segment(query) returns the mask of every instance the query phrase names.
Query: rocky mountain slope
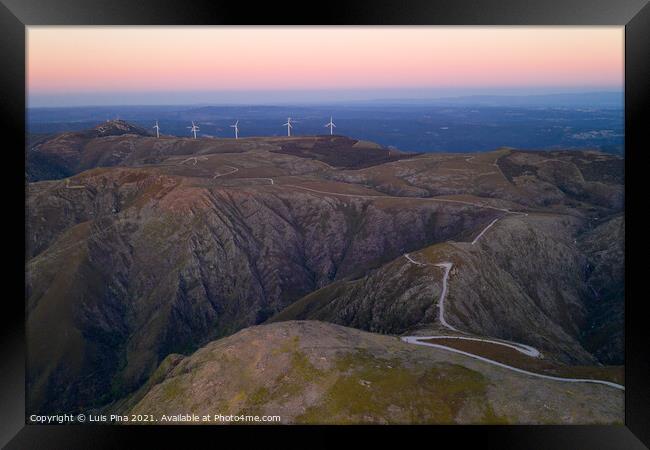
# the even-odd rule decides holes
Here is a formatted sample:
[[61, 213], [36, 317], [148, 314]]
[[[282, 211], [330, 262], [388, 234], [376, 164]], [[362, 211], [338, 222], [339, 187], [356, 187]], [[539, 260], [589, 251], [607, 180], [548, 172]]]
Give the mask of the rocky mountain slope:
[[[614, 329], [622, 329], [622, 270], [607, 271], [615, 263], [622, 269], [622, 233], [616, 246], [602, 243], [622, 215], [623, 189], [620, 159], [587, 151], [544, 154], [506, 149], [474, 155], [408, 155], [338, 136], [238, 139], [154, 138], [120, 123], [116, 129], [94, 130], [42, 140], [30, 152], [57, 158], [62, 173], [77, 175], [29, 183], [27, 201], [27, 268], [28, 409], [35, 412], [74, 411], [111, 404], [141, 388], [169, 354], [188, 354], [213, 340], [267, 320], [318, 319], [375, 332], [393, 334], [440, 329], [437, 300], [441, 289], [441, 268], [409, 264], [403, 253], [430, 264], [449, 259], [455, 264], [449, 282], [449, 321], [464, 330], [479, 335], [518, 340], [539, 347], [548, 357], [565, 364], [619, 363], [622, 358], [622, 339], [605, 337]], [[470, 241], [493, 220], [500, 219], [475, 246]]]
[[625, 292], [624, 263], [625, 224], [623, 215], [618, 215], [604, 222], [592, 230], [581, 235], [579, 241], [584, 249], [588, 258], [587, 269], [587, 285], [593, 295], [586, 304], [588, 314], [587, 318], [588, 322], [583, 332], [584, 345], [602, 362], [606, 364], [623, 364], [624, 334], [624, 328], [620, 326], [624, 321], [624, 296]]
[[416, 265], [401, 257], [377, 269], [360, 279], [336, 282], [292, 304], [271, 320], [310, 319], [324, 320], [376, 332], [399, 334], [416, 329], [428, 330], [436, 322], [444, 270], [434, 264], [449, 261], [455, 264], [450, 276], [446, 310], [447, 320], [456, 328], [480, 336], [488, 336], [525, 343], [543, 349], [546, 355], [568, 363], [594, 364], [595, 360], [581, 345], [580, 334], [588, 313], [582, 300], [588, 296], [582, 272], [588, 261], [571, 239], [577, 220], [570, 218], [531, 214], [527, 216], [505, 217], [491, 227], [487, 238], [474, 245], [467, 242], [446, 241], [411, 253], [412, 258], [426, 266]]
[[[401, 208], [396, 201], [375, 202], [362, 199], [327, 199], [299, 189], [278, 189], [273, 186], [226, 188], [199, 180], [151, 174], [141, 170], [120, 168], [111, 170], [96, 169], [64, 182], [45, 182], [31, 188], [28, 209], [30, 232], [28, 272], [28, 327], [31, 343], [37, 351], [29, 353], [40, 380], [74, 377], [104, 363], [103, 376], [86, 380], [88, 386], [71, 384], [67, 388], [81, 391], [66, 393], [66, 399], [95, 398], [95, 389], [121, 389], [137, 387], [167, 353], [188, 351], [207, 341], [262, 321], [304, 295], [337, 279], [353, 276], [409, 250], [452, 237], [460, 227], [482, 220], [483, 211], [463, 205], [451, 206], [429, 202]], [[64, 332], [73, 328], [79, 333]]]

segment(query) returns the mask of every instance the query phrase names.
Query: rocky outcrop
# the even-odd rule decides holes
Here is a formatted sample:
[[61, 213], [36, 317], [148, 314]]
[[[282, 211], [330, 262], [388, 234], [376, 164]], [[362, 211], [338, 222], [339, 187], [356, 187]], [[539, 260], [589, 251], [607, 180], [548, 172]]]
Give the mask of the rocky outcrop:
[[[306, 294], [338, 280], [364, 275], [367, 270], [408, 251], [451, 238], [459, 228], [484, 221], [485, 211], [471, 206], [429, 202], [400, 205], [396, 202], [356, 198], [332, 198], [293, 188], [251, 188], [195, 187], [180, 178], [161, 176], [138, 169], [99, 169], [71, 179], [69, 186], [64, 181], [33, 185], [28, 210], [29, 261], [27, 271], [29, 345], [44, 352], [30, 352], [30, 386], [44, 386], [34, 390], [32, 407], [38, 410], [87, 404], [100, 397], [97, 392], [122, 394], [139, 386], [167, 354], [189, 352], [206, 341], [263, 321]], [[68, 381], [64, 397], [56, 387], [63, 378]], [[100, 364], [103, 368], [92, 378], [83, 376]], [[57, 352], [45, 353], [48, 346], [57, 346]]]
[[583, 345], [593, 353], [603, 364], [624, 364], [624, 316], [625, 282], [624, 272], [625, 256], [625, 224], [623, 216], [619, 215], [605, 221], [591, 230], [580, 236], [579, 242], [587, 256], [588, 260], [586, 275], [586, 283], [592, 295], [586, 305], [588, 313], [587, 322], [582, 335]]
[[[34, 413], [69, 412], [110, 404], [141, 387], [169, 354], [187, 355], [208, 342], [270, 319], [315, 318], [381, 333], [393, 334], [438, 328], [437, 309], [443, 271], [432, 265], [448, 259], [455, 265], [449, 280], [449, 321], [467, 332], [530, 343], [560, 362], [617, 361], [618, 347], [600, 339], [608, 332], [606, 315], [620, 303], [619, 274], [606, 272], [618, 250], [601, 242], [612, 229], [592, 230], [590, 224], [620, 212], [618, 192], [622, 190], [614, 159], [591, 154], [551, 155], [569, 164], [545, 162], [543, 156], [505, 149], [471, 156], [438, 154], [408, 158], [342, 137], [207, 139], [152, 138], [128, 127], [110, 131], [94, 130], [37, 141], [31, 153], [59, 157], [60, 166], [45, 160], [54, 174], [76, 174], [66, 179], [29, 183], [27, 203], [27, 270], [28, 409]], [[503, 217], [475, 246], [468, 242], [497, 217]], [[406, 251], [429, 265], [417, 267], [401, 257]], [[506, 214], [505, 209], [529, 212], [528, 216]], [[344, 170], [329, 165], [325, 160], [348, 167]], [[602, 192], [592, 189], [595, 182], [604, 185]], [[290, 151], [281, 151], [287, 144], [298, 145]], [[520, 172], [529, 165], [537, 171]], [[357, 153], [337, 156], [336, 151]]]
[[444, 271], [434, 264], [448, 261], [453, 263], [446, 303], [446, 320], [458, 329], [480, 336], [487, 336], [526, 343], [537, 347], [549, 357], [568, 363], [594, 364], [596, 359], [581, 346], [581, 333], [586, 325], [588, 312], [585, 301], [591, 296], [583, 280], [587, 259], [574, 244], [572, 236], [582, 221], [574, 218], [545, 215], [503, 217], [475, 246], [468, 242], [454, 242], [435, 245], [413, 253], [410, 257], [426, 266], [413, 264], [402, 256], [360, 279], [334, 283], [293, 303], [271, 320], [312, 319], [323, 320], [376, 332], [401, 334], [421, 329], [440, 328], [438, 309]]

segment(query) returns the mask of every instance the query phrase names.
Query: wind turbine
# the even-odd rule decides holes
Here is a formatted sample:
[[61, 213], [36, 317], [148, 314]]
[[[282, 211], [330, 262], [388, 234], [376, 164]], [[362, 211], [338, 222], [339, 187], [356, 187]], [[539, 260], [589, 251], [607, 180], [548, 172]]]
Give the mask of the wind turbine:
[[288, 122], [282, 125], [287, 127], [287, 136], [291, 137], [291, 130], [293, 127], [292, 123], [292, 119], [289, 117], [287, 121]]
[[329, 123], [325, 124], [324, 128], [325, 127], [329, 127], [330, 129], [330, 135], [333, 135], [333, 128], [337, 127], [336, 126], [333, 122], [332, 117], [330, 117], [330, 119]]
[[198, 138], [197, 137], [196, 132], [199, 131], [199, 127], [196, 125], [195, 124], [193, 120], [192, 122], [192, 126], [186, 128], [189, 128], [193, 134], [194, 139]]
[[153, 128], [152, 126], [152, 128], [156, 129], [156, 137], [159, 138], [159, 127], [157, 119]]
[[233, 128], [234, 128], [235, 135], [235, 139], [238, 139], [238, 130], [239, 132], [238, 125], [238, 120], [232, 125], [229, 126]]

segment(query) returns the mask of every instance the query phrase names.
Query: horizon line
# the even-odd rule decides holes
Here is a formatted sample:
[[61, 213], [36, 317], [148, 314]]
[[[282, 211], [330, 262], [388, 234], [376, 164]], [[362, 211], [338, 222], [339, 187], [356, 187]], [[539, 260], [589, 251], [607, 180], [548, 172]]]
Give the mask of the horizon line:
[[[327, 99], [297, 99], [284, 101], [271, 99], [253, 101], [244, 99], [240, 100], [233, 99], [179, 102], [173, 101], [147, 101], [127, 103], [114, 103], [98, 101], [89, 103], [51, 104], [44, 99], [63, 97], [65, 94], [37, 94], [37, 97], [43, 97], [30, 102], [28, 95], [26, 109], [45, 108], [117, 107], [154, 106], [278, 106], [299, 105], [354, 104], [380, 102], [420, 102], [495, 97], [507, 99], [549, 97], [567, 95], [583, 96], [608, 94], [617, 95], [624, 95], [625, 91], [624, 87], [613, 87], [591, 88], [579, 90], [561, 90], [570, 88], [560, 88], [556, 91], [519, 93], [511, 89], [506, 92], [489, 92], [463, 93], [415, 96], [395, 96], [346, 99], [341, 98]], [[222, 93], [226, 91], [166, 91], [146, 92], [141, 94], [147, 96], [165, 93], [174, 96], [178, 95], [217, 94]], [[255, 90], [257, 91], [237, 91], [241, 94], [251, 94], [255, 93], [278, 94], [287, 92], [331, 93], [344, 91], [315, 90], [301, 91]], [[105, 96], [134, 94], [129, 91], [116, 91], [97, 93], [75, 93], [70, 95], [82, 96], [89, 95], [98, 95]], [[535, 87], [539, 89], [549, 89], [546, 87]]]

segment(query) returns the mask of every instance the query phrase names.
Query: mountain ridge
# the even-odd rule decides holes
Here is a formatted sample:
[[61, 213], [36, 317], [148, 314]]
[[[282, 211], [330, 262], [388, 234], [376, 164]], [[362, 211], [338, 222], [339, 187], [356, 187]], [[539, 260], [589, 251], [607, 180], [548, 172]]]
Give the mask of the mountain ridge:
[[[450, 280], [450, 319], [477, 334], [534, 343], [550, 358], [564, 364], [616, 363], [622, 356], [622, 340], [604, 341], [607, 308], [620, 309], [622, 290], [612, 289], [604, 308], [590, 290], [580, 288], [589, 264], [604, 268], [602, 261], [619, 261], [618, 250], [594, 246], [600, 237], [577, 241], [620, 215], [623, 208], [622, 159], [595, 152], [529, 152], [505, 148], [490, 153], [420, 155], [399, 153], [349, 138], [333, 136], [246, 139], [184, 139], [123, 135], [100, 138], [102, 145], [80, 149], [73, 159], [81, 172], [64, 179], [33, 182], [27, 188], [27, 330], [30, 349], [28, 405], [32, 411], [72, 410], [110, 404], [138, 390], [169, 354], [188, 354], [212, 341], [277, 316], [321, 291], [335, 293], [325, 299], [330, 311], [322, 316], [288, 316], [284, 318], [316, 318], [376, 332], [397, 334], [437, 328], [436, 301], [442, 285], [438, 270], [410, 266], [403, 253], [419, 254], [433, 264], [443, 257], [453, 258], [455, 268]], [[593, 288], [622, 283], [620, 270], [607, 274], [593, 271]], [[476, 246], [468, 244], [484, 227], [510, 210], [523, 213], [496, 223]], [[125, 154], [111, 161], [102, 158], [122, 148]], [[586, 323], [599, 332], [585, 336]], [[90, 371], [100, 374], [92, 380], [83, 376]]]

